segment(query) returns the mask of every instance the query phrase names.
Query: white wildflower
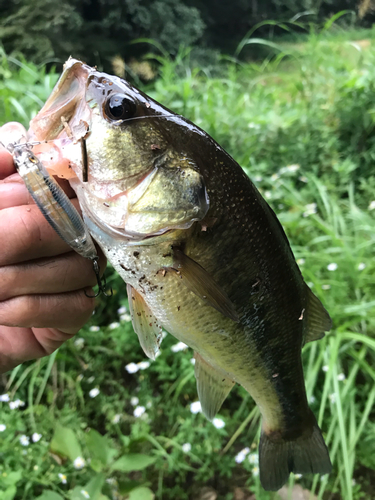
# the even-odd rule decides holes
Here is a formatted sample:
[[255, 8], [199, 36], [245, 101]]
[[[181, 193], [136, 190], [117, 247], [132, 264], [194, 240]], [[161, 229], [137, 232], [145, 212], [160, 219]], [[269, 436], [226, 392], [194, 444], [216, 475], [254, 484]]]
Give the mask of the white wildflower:
[[75, 469], [79, 470], [85, 467], [86, 463], [84, 459], [82, 457], [79, 456], [73, 461], [73, 465]]
[[9, 405], [10, 409], [17, 409], [17, 408], [25, 406], [25, 403], [22, 401], [18, 399], [17, 400], [9, 402]]
[[34, 432], [32, 435], [32, 441], [35, 443], [39, 441], [42, 437], [42, 434], [41, 434]]
[[113, 330], [119, 327], [120, 325], [120, 323], [118, 322], [112, 322], [109, 326], [108, 324], [109, 329]]
[[94, 388], [89, 391], [89, 395], [91, 398], [95, 398], [100, 392], [101, 391], [97, 388]]
[[38, 465], [34, 465], [33, 468], [34, 471], [36, 471], [40, 468], [39, 467]]
[[339, 375], [338, 373], [337, 380], [339, 381], [343, 381], [347, 378], [346, 377], [344, 373], [340, 373]]
[[165, 339], [168, 334], [165, 330], [162, 330], [162, 334], [160, 335], [162, 335], [162, 339]]
[[116, 424], [119, 423], [121, 416], [121, 414], [116, 414], [112, 419], [112, 423]]
[[171, 349], [174, 353], [187, 349], [188, 347], [185, 343], [181, 342], [178, 342], [178, 343], [172, 346]]
[[140, 370], [144, 370], [148, 368], [150, 366], [150, 362], [148, 361], [143, 361], [138, 363], [138, 366]]
[[261, 182], [263, 179], [263, 177], [259, 175], [258, 175], [254, 177], [254, 181], [257, 182]]
[[252, 471], [253, 476], [255, 477], [259, 475], [259, 467], [257, 466], [255, 466]]
[[306, 283], [309, 288], [313, 288], [314, 287], [314, 283], [310, 281]]
[[136, 418], [142, 417], [141, 416], [145, 413], [146, 409], [144, 406], [138, 406], [134, 409], [133, 414]]
[[374, 210], [375, 208], [375, 200], [373, 201], [371, 201], [368, 207], [369, 210]]
[[291, 164], [293, 165], [287, 165], [289, 166], [285, 167], [285, 170], [289, 172], [293, 172], [291, 173], [298, 171], [300, 169], [300, 165], [296, 164]]
[[161, 350], [159, 350], [155, 353], [154, 357], [155, 359], [161, 355]]
[[309, 399], [309, 403], [312, 404], [316, 402], [316, 399], [314, 395], [311, 395]]
[[324, 290], [329, 290], [331, 287], [331, 285], [327, 284], [323, 284], [321, 288]]
[[139, 371], [139, 366], [133, 362], [125, 366], [126, 371], [131, 374], [135, 373]]
[[259, 458], [257, 453], [252, 453], [248, 456], [248, 460], [250, 464], [254, 465], [258, 465], [259, 461]]
[[95, 378], [96, 377], [92, 376], [88, 378], [87, 381], [89, 384], [93, 383], [95, 379]]
[[266, 199], [270, 199], [272, 198], [272, 194], [271, 191], [268, 190], [264, 192], [264, 196]]
[[127, 313], [120, 315], [120, 319], [121, 321], [130, 322], [132, 320], [131, 315]]
[[322, 368], [322, 369], [324, 372], [328, 372], [329, 368], [328, 365], [324, 365]]
[[80, 492], [82, 495], [83, 496], [88, 499], [90, 498], [90, 497], [89, 493], [85, 490], [81, 490]]
[[0, 432], [4, 432], [6, 429], [6, 425], [4, 424], [0, 424]]
[[191, 413], [196, 414], [201, 412], [202, 410], [200, 401], [196, 401], [190, 404], [190, 409]]
[[250, 451], [250, 450], [248, 447], [243, 449], [235, 456], [235, 462], [237, 463], [241, 463], [245, 460], [246, 456]]
[[100, 327], [96, 325], [93, 325], [89, 327], [89, 331], [92, 332], [96, 332], [100, 331]]
[[0, 395], [0, 402], [9, 402], [10, 398], [8, 394], [4, 394]]
[[305, 264], [305, 259], [303, 258], [299, 258], [298, 260], [297, 258], [297, 263], [298, 265], [302, 265]]
[[121, 306], [117, 311], [118, 314], [121, 315], [127, 313], [127, 307], [125, 306]]
[[62, 484], [67, 484], [67, 476], [65, 474], [59, 473], [58, 476], [61, 481]]
[[152, 402], [150, 401], [148, 401], [146, 405], [146, 408], [149, 409], [152, 407]]
[[332, 404], [334, 404], [336, 401], [336, 393], [333, 393], [329, 395], [329, 398]]
[[188, 453], [191, 451], [191, 445], [190, 443], [186, 443], [182, 445], [182, 448], [183, 452]]
[[366, 264], [362, 262], [362, 264], [361, 262], [358, 266], [358, 270], [362, 271], [363, 270], [366, 268]]
[[275, 181], [279, 179], [280, 175], [278, 173], [274, 173], [273, 175], [272, 173], [271, 180], [274, 181]]
[[29, 439], [26, 435], [22, 435], [21, 437], [20, 435], [19, 441], [22, 446], [28, 446], [30, 444], [30, 440]]
[[295, 474], [294, 475], [295, 479], [297, 480], [301, 478], [302, 478], [302, 474], [297, 474], [299, 473]]
[[312, 204], [308, 204], [305, 206], [305, 210], [303, 213], [303, 217], [307, 217], [309, 216], [317, 213], [317, 204], [315, 203], [310, 203]]
[[308, 182], [308, 178], [305, 176], [300, 176], [299, 179], [300, 181], [306, 183]]
[[214, 418], [212, 422], [214, 426], [218, 429], [221, 429], [225, 427], [225, 421], [219, 418]]
[[196, 359], [195, 358], [191, 358], [190, 361], [190, 363], [194, 366], [196, 362]]
[[82, 381], [84, 377], [83, 374], [80, 374], [78, 375], [76, 380], [78, 381], [76, 382], [80, 382]]
[[337, 270], [338, 266], [336, 263], [330, 263], [327, 267], [327, 268], [329, 271], [333, 271]]
[[83, 348], [85, 340], [83, 339], [85, 338], [79, 337], [75, 339], [74, 344], [76, 347], [80, 349]]
[[130, 399], [130, 403], [133, 407], [134, 406], [138, 405], [139, 401], [139, 398], [137, 397], [133, 397]]

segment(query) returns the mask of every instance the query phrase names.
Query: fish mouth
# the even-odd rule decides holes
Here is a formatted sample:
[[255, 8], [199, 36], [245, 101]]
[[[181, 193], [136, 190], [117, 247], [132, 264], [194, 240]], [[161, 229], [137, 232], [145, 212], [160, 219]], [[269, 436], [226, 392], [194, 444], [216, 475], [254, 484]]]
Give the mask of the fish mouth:
[[[88, 78], [93, 68], [78, 60], [71, 58], [64, 64], [63, 72], [53, 90], [50, 96], [40, 111], [30, 122], [30, 135], [33, 140], [40, 141], [47, 141], [56, 139], [64, 136], [77, 141], [86, 135], [91, 119], [91, 109], [87, 104], [85, 96], [87, 87]], [[83, 122], [88, 126], [82, 126]]]

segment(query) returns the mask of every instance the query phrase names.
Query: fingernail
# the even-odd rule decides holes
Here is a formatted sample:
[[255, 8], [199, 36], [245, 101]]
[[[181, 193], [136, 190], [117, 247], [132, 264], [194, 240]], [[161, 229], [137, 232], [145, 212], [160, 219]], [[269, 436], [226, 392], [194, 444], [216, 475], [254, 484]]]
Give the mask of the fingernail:
[[15, 206], [26, 205], [30, 202], [30, 197], [25, 185], [15, 182], [10, 182], [4, 183], [4, 182], [0, 184], [0, 210], [2, 209], [9, 208]]
[[19, 184], [24, 185], [24, 182], [20, 175], [18, 173], [14, 173], [5, 178], [4, 180], [0, 182], [0, 186], [3, 183]]

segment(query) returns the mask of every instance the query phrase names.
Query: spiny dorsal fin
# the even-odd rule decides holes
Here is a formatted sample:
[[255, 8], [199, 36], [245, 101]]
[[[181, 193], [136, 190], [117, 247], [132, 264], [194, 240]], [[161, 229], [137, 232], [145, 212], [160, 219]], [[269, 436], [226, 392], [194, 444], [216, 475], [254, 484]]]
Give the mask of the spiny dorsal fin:
[[218, 411], [234, 385], [235, 382], [219, 372], [203, 359], [199, 354], [195, 352], [194, 355], [196, 361], [195, 364], [195, 374], [197, 385], [197, 391], [204, 415], [210, 420], [212, 420]]
[[323, 338], [325, 332], [330, 330], [332, 326], [332, 321], [328, 313], [324, 307], [321, 302], [313, 293], [307, 285], [306, 286], [307, 294], [307, 309], [306, 313], [307, 319], [307, 331], [305, 337], [305, 343]]
[[180, 249], [174, 249], [174, 265], [173, 267], [185, 286], [208, 304], [213, 307], [221, 313], [234, 321], [238, 322], [239, 318], [234, 305], [226, 294], [205, 269], [192, 259], [185, 255]]
[[149, 358], [154, 360], [159, 349], [162, 338], [161, 328], [156, 319], [151, 312], [148, 306], [143, 298], [131, 285], [127, 284], [127, 291], [129, 303], [129, 309], [131, 314], [133, 327], [139, 338], [140, 344], [145, 353]]

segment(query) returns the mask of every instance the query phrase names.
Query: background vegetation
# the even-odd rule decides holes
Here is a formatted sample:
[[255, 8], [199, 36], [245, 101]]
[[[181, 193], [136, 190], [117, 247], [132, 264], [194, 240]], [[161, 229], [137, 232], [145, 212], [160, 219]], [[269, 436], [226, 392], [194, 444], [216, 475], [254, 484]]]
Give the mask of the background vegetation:
[[[307, 345], [303, 350], [308, 398], [323, 430], [335, 468], [331, 475], [321, 478], [291, 477], [289, 489], [291, 496], [295, 482], [311, 492], [306, 498], [353, 500], [375, 498], [375, 440], [375, 264], [373, 249], [375, 237], [374, 107], [375, 39], [372, 31], [351, 31], [338, 27], [331, 18], [320, 30], [311, 29], [308, 35], [293, 44], [288, 38], [280, 42], [244, 37], [235, 54], [214, 68], [196, 66], [189, 49], [182, 48], [173, 57], [155, 47], [145, 60], [157, 77], [150, 83], [138, 82], [148, 94], [203, 127], [239, 162], [275, 210], [285, 228], [306, 281], [331, 313], [335, 327], [323, 340]], [[191, 351], [167, 334], [162, 344], [161, 354], [153, 363], [146, 360], [131, 326], [124, 283], [110, 270], [106, 272], [115, 292], [113, 299], [100, 301], [90, 323], [77, 336], [49, 358], [25, 364], [2, 377], [3, 390], [0, 397], [0, 500], [22, 499], [57, 500], [65, 499], [196, 500], [264, 500], [281, 498], [263, 491], [259, 483], [257, 461], [259, 415], [248, 393], [236, 386], [213, 423], [207, 422], [198, 409]], [[0, 122], [12, 120], [27, 122], [41, 107], [57, 78], [57, 73], [2, 53], [0, 68]], [[238, 62], [245, 46], [267, 49], [267, 56], [259, 62]], [[330, 2], [321, 2], [327, 9]]]
[[[336, 12], [347, 9], [352, 13], [340, 22], [347, 27], [370, 27], [375, 18], [375, 0], [234, 0], [228, 1], [206, 0], [62, 0], [57, 2], [53, 0], [0, 0], [0, 39], [7, 53], [14, 55], [21, 52], [30, 61], [38, 63], [49, 61], [64, 62], [70, 55], [85, 60], [88, 64], [103, 66], [108, 71], [113, 56], [118, 55], [127, 61], [148, 51], [148, 45], [131, 43], [137, 38], [148, 37], [162, 45], [169, 54], [175, 55], [181, 45], [193, 47], [192, 55], [203, 65], [207, 60], [215, 61], [222, 52], [233, 53], [244, 34], [269, 18], [279, 22], [294, 19], [294, 32], [299, 35], [306, 32], [305, 22], [309, 25], [323, 23]], [[288, 30], [288, 24], [280, 25], [260, 26], [258, 35], [271, 40]], [[251, 53], [252, 58], [257, 54]]]

